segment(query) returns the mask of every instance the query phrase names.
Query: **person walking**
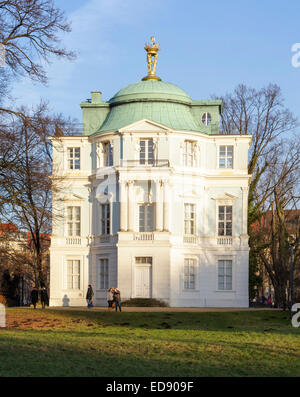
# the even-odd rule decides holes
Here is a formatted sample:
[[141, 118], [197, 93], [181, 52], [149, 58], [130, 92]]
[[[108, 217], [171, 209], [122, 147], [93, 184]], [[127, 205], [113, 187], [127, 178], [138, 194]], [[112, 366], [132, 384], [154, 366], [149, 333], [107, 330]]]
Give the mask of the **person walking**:
[[114, 297], [115, 311], [117, 312], [118, 306], [119, 308], [120, 313], [122, 311], [121, 308], [121, 298], [120, 291], [117, 287], [114, 291]]
[[35, 309], [36, 309], [36, 305], [38, 301], [38, 290], [35, 286], [31, 292], [31, 303], [33, 304], [34, 308]]
[[93, 307], [93, 295], [94, 295], [92, 287], [89, 283], [87, 292], [86, 297], [86, 298], [88, 306], [86, 307], [90, 308]]
[[48, 307], [49, 305], [49, 300], [47, 291], [44, 285], [41, 290], [41, 299], [42, 309], [45, 309], [46, 304]]
[[268, 304], [271, 309], [272, 307], [272, 299], [271, 295], [269, 295], [267, 301]]
[[112, 307], [114, 298], [114, 290], [112, 287], [108, 290], [107, 294], [108, 310], [108, 311], [112, 311]]

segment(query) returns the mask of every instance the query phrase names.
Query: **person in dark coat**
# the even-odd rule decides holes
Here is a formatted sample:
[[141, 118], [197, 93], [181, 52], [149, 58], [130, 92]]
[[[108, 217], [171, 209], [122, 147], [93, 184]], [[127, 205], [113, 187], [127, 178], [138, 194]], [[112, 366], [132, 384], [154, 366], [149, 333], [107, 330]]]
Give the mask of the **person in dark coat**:
[[118, 306], [119, 308], [120, 313], [121, 311], [121, 300], [120, 291], [117, 287], [114, 291], [114, 298], [115, 310], [117, 313]]
[[41, 300], [42, 308], [44, 309], [46, 305], [49, 306], [49, 300], [47, 291], [44, 285], [41, 290]]
[[36, 309], [36, 305], [38, 301], [38, 290], [35, 286], [31, 292], [31, 303], [33, 304], [34, 308], [35, 309]]
[[88, 308], [93, 307], [93, 294], [94, 296], [93, 290], [91, 285], [88, 285], [88, 289], [87, 291], [86, 298], [88, 306]]

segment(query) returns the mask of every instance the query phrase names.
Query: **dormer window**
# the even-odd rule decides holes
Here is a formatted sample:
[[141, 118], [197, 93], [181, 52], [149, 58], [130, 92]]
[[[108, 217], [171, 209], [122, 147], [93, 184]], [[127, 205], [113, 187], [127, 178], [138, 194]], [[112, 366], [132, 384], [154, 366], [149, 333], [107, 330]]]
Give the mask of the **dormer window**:
[[206, 112], [205, 112], [202, 117], [202, 124], [206, 126], [210, 125], [211, 123], [211, 117], [210, 113]]

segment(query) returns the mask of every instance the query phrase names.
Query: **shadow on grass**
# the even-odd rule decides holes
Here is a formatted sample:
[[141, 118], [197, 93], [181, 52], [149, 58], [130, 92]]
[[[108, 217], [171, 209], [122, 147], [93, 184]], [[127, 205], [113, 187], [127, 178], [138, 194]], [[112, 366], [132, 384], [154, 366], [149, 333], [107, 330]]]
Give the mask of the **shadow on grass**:
[[296, 334], [300, 331], [292, 326], [287, 312], [274, 311], [244, 312], [200, 312], [196, 313], [178, 312], [174, 313], [162, 312], [124, 312], [120, 313], [108, 312], [65, 311], [55, 310], [48, 309], [47, 312], [55, 317], [68, 318], [75, 322], [79, 320], [100, 327], [113, 327], [117, 326], [132, 329], [143, 329], [148, 330], [158, 329], [208, 331], [237, 332], [254, 332], [289, 335], [290, 334]]
[[101, 344], [94, 344], [92, 340], [88, 343], [83, 345], [70, 345], [70, 343], [58, 338], [56, 343], [47, 343], [47, 339], [32, 340], [22, 337], [15, 338], [12, 343], [5, 343], [4, 335], [0, 335], [0, 355], [7, 358], [0, 362], [0, 376], [73, 376], [77, 377], [86, 376], [140, 376], [144, 377], [165, 376], [194, 376], [198, 377], [205, 376], [294, 376], [292, 362], [283, 368], [282, 363], [287, 363], [288, 355], [283, 353], [280, 360], [271, 362], [267, 353], [263, 356], [256, 357], [253, 362], [249, 363], [247, 355], [239, 358], [230, 355], [230, 350], [225, 354], [209, 351], [205, 352], [201, 355], [192, 350], [188, 352], [180, 350], [176, 351], [165, 349], [160, 345], [150, 346], [143, 346], [144, 350], [139, 352], [137, 346], [135, 351], [129, 350], [135, 345], [127, 346], [122, 340], [120, 334], [113, 342], [113, 334], [109, 346], [104, 339]]

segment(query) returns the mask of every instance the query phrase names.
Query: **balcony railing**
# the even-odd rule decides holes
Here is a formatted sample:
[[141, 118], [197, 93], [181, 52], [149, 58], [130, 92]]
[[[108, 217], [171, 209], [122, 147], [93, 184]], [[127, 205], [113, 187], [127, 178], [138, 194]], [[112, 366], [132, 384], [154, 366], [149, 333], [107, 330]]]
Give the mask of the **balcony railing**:
[[66, 245], [81, 245], [81, 238], [79, 237], [66, 237]]
[[228, 236], [220, 237], [215, 238], [217, 239], [211, 238], [207, 239], [207, 238], [202, 239], [200, 236], [186, 235], [184, 236], [183, 237], [183, 243], [186, 244], [194, 244], [192, 245], [202, 244], [206, 241], [210, 244], [215, 244], [225, 246], [233, 245], [233, 238]]
[[191, 236], [185, 235], [187, 236], [183, 236], [183, 242], [189, 244], [196, 244], [198, 243], [198, 239], [197, 236]]
[[134, 233], [133, 239], [137, 241], [150, 241], [154, 240], [154, 233], [150, 232], [141, 232], [137, 233]]
[[220, 245], [232, 245], [233, 239], [232, 241], [232, 237], [218, 237], [217, 240], [217, 244]]
[[169, 167], [169, 160], [165, 159], [154, 159], [148, 160], [142, 159], [144, 160], [121, 160], [121, 164], [119, 164], [123, 167]]

